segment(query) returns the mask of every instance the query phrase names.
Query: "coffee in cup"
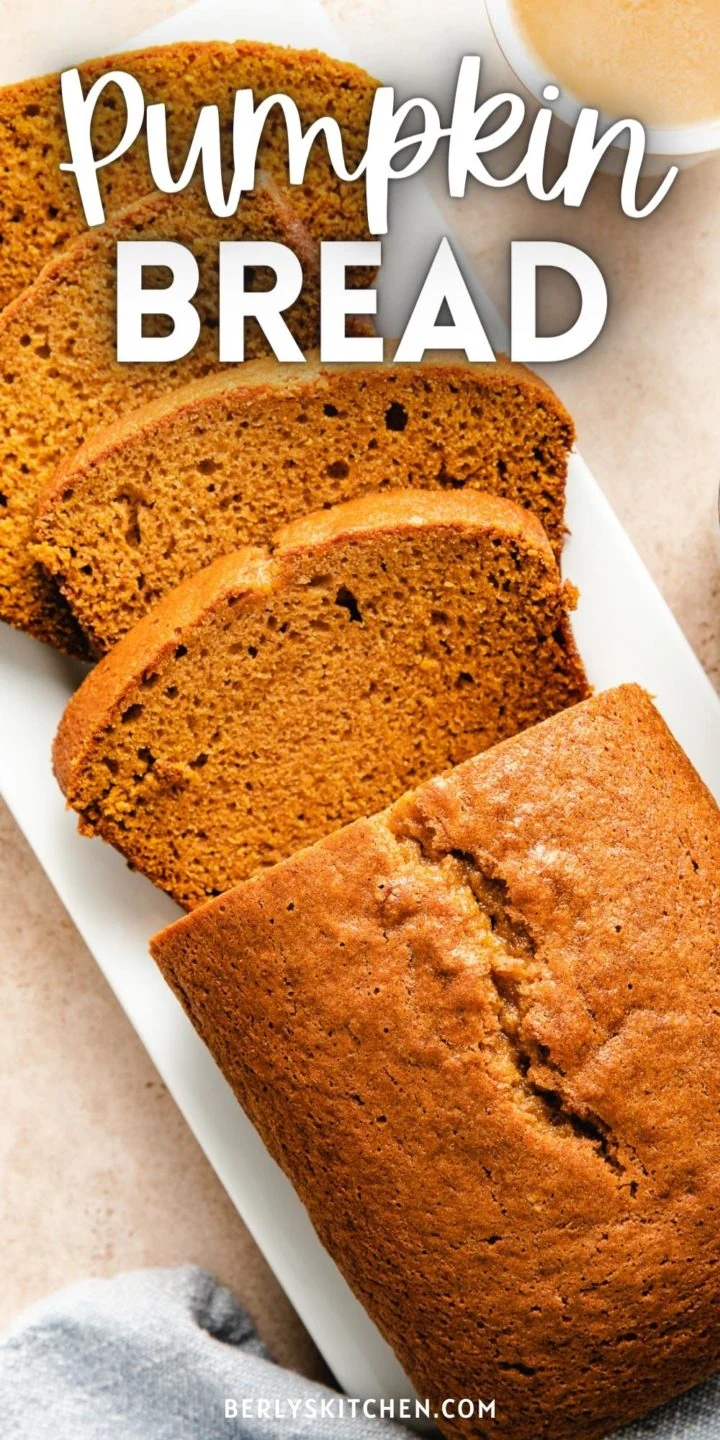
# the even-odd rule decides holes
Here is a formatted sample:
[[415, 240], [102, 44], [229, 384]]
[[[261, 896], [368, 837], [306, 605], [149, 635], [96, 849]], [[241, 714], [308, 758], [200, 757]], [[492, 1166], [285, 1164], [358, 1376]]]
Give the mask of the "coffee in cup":
[[720, 119], [720, 0], [509, 0], [511, 10], [524, 41], [552, 80], [582, 103], [596, 108], [608, 116], [635, 116], [647, 126], [695, 125]]

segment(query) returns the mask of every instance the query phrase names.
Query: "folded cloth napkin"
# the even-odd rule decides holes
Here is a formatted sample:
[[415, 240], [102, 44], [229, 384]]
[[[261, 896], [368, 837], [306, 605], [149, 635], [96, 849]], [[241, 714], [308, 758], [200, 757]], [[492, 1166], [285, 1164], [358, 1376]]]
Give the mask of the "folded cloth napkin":
[[[26, 1311], [0, 1338], [0, 1435], [3, 1440], [197, 1440], [384, 1440], [411, 1440], [408, 1428], [356, 1413], [340, 1414], [340, 1395], [272, 1364], [247, 1315], [229, 1293], [200, 1268], [187, 1266], [178, 1270], [141, 1270], [109, 1280], [92, 1279], [75, 1284]], [[703, 1385], [623, 1431], [615, 1440], [720, 1440], [720, 1378]]]
[[108, 1280], [90, 1279], [75, 1284], [36, 1304], [13, 1322], [0, 1339], [0, 1437], [4, 1440], [301, 1440], [410, 1440], [405, 1427], [358, 1414], [339, 1414], [340, 1395], [271, 1362], [247, 1315], [227, 1289], [198, 1267], [189, 1266], [173, 1270], [141, 1270]]

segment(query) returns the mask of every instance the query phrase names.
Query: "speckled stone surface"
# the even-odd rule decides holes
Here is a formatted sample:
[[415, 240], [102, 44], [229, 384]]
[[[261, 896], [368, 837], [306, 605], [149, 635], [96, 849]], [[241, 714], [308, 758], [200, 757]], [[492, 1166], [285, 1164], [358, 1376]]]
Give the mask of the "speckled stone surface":
[[[87, 1273], [108, 1274], [131, 1266], [198, 1262], [211, 1268], [245, 1300], [278, 1360], [320, 1375], [320, 1361], [8, 813], [0, 809], [0, 911], [3, 921], [0, 991], [0, 1224], [4, 1241], [0, 1322], [42, 1293]], [[578, 243], [599, 261], [608, 281], [612, 308], [603, 336], [587, 355], [555, 370], [553, 380], [577, 420], [581, 449], [715, 683], [720, 683], [720, 552], [715, 531], [720, 419], [716, 396], [720, 349], [720, 274], [716, 262], [720, 217], [720, 161], [684, 173], [660, 211], [646, 222], [630, 222], [621, 215], [613, 182], [602, 176], [579, 212], [533, 202], [520, 190], [480, 192], [451, 207], [452, 219], [498, 304], [506, 299], [509, 239], [548, 237]], [[478, 49], [478, 0], [326, 0], [328, 13], [343, 24], [365, 62], [392, 79], [415, 93], [446, 93], [460, 55]], [[65, 0], [61, 35], [48, 35], [46, 0], [0, 0], [3, 37], [0, 82], [112, 49], [133, 33], [184, 7], [175, 0]]]

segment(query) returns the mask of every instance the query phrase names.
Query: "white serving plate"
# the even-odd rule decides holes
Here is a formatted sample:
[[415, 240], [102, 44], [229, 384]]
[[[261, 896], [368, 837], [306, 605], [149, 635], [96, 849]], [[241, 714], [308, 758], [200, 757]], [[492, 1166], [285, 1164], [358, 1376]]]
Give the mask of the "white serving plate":
[[[52, 736], [81, 668], [0, 624], [0, 790], [205, 1153], [340, 1384], [352, 1395], [396, 1397], [412, 1392], [396, 1360], [322, 1248], [297, 1197], [264, 1148], [181, 1009], [149, 959], [147, 938], [176, 915], [176, 908], [105, 845], [79, 837], [50, 771]], [[575, 455], [570, 468], [568, 514], [572, 535], [565, 552], [565, 570], [583, 592], [574, 628], [592, 682], [600, 689], [634, 679], [651, 690], [672, 730], [715, 795], [720, 800], [720, 700], [584, 462]], [[253, 38], [324, 49], [341, 57], [355, 59], [314, 0], [200, 0], [189, 9], [124, 46], [191, 38]], [[380, 326], [386, 335], [396, 334], [411, 305], [416, 285], [446, 225], [421, 184], [409, 183], [394, 208], [392, 237], [383, 242]], [[477, 281], [476, 297], [492, 340], [500, 349], [505, 339], [495, 311]]]

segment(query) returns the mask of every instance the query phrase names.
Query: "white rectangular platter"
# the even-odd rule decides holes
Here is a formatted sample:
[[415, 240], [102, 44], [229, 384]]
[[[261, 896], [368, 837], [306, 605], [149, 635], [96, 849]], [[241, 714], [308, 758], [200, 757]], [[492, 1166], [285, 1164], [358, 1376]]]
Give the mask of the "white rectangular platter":
[[[400, 1396], [410, 1389], [393, 1355], [353, 1296], [316, 1238], [303, 1207], [267, 1153], [148, 956], [147, 938], [176, 914], [175, 907], [100, 842], [80, 838], [50, 771], [50, 746], [56, 726], [80, 669], [33, 641], [0, 625], [0, 790], [195, 1135], [340, 1384], [352, 1395]], [[574, 627], [593, 684], [600, 689], [634, 679], [651, 690], [672, 730], [715, 795], [720, 800], [720, 701], [585, 464], [575, 455], [569, 477], [568, 518], [572, 533], [565, 555], [565, 571], [580, 587], [582, 598]], [[314, 0], [200, 0], [188, 10], [124, 46], [196, 38], [254, 38], [322, 49], [341, 57], [355, 59]], [[388, 336], [397, 333], [411, 305], [418, 281], [447, 226], [422, 186], [410, 182], [395, 203], [392, 232], [383, 243], [379, 328]], [[501, 348], [504, 336], [493, 307], [474, 276], [476, 299], [494, 344]], [[75, 56], [38, 55], [37, 72]]]

